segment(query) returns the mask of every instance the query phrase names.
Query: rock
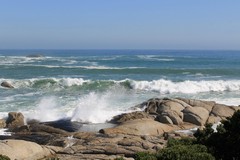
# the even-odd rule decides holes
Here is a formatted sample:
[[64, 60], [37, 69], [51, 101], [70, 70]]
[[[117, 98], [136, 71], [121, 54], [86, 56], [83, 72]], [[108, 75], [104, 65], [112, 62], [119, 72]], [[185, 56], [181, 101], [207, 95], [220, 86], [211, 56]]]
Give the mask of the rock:
[[180, 100], [176, 99], [171, 99], [166, 98], [162, 99], [152, 99], [148, 100], [147, 105], [145, 111], [146, 112], [150, 114], [156, 114], [157, 116], [155, 120], [156, 120], [163, 123], [169, 124], [173, 124], [178, 125], [183, 123], [183, 115], [182, 111], [186, 106], [190, 106], [188, 104]]
[[211, 101], [203, 101], [199, 100], [191, 99], [177, 98], [182, 101], [183, 101], [193, 107], [202, 107], [206, 109], [207, 109], [210, 113], [213, 107], [216, 103], [217, 102]]
[[158, 115], [155, 120], [165, 124], [173, 124], [172, 120], [167, 116], [165, 115]]
[[212, 114], [221, 118], [224, 118], [232, 116], [235, 111], [236, 111], [236, 107], [233, 107], [220, 104], [218, 104], [214, 105], [214, 106], [211, 113]]
[[64, 130], [57, 128], [52, 127], [47, 125], [37, 123], [33, 123], [32, 125], [31, 123], [29, 128], [31, 132], [44, 132], [50, 134], [59, 134], [65, 136], [70, 135], [70, 133]]
[[24, 118], [23, 114], [19, 112], [20, 113], [14, 112], [9, 112], [8, 115], [8, 117], [6, 121], [6, 127], [10, 129], [12, 129], [20, 127], [24, 125]]
[[[160, 109], [160, 107], [163, 108], [170, 108], [168, 109], [175, 111], [181, 118], [182, 116], [182, 112], [181, 112], [185, 107], [186, 106], [190, 106], [186, 104], [182, 104], [185, 102], [181, 102], [181, 104], [179, 100], [178, 101], [174, 99], [171, 100], [167, 100], [163, 101], [159, 107]], [[161, 109], [161, 111], [165, 111], [167, 109]]]
[[55, 154], [56, 151], [60, 151], [61, 149], [62, 148], [54, 147], [41, 146], [33, 142], [30, 142], [22, 140], [12, 140], [8, 139], [10, 140], [4, 140], [0, 141], [0, 153], [7, 156], [11, 159], [26, 160], [34, 160], [41, 159], [45, 157], [50, 155]]
[[178, 113], [176, 112], [178, 111], [173, 110], [167, 110], [163, 111], [159, 116], [158, 114], [157, 119], [163, 120], [162, 119], [161, 117], [164, 116], [166, 116], [172, 120], [168, 122], [170, 122], [170, 124], [172, 124], [179, 125], [183, 123], [182, 119], [183, 115], [182, 117], [182, 111], [180, 117]]
[[221, 121], [222, 119], [219, 117], [212, 114], [211, 114], [208, 119], [207, 122], [208, 123], [214, 124]]
[[137, 119], [148, 118], [154, 118], [145, 112], [139, 111], [135, 111], [137, 112], [126, 113], [119, 115], [118, 115], [114, 117], [113, 118], [110, 122], [115, 123], [120, 123], [125, 122], [131, 120]]
[[9, 82], [5, 81], [1, 83], [2, 88], [3, 87], [10, 88], [14, 88], [13, 85], [12, 86]]
[[183, 113], [182, 112], [178, 113], [177, 111], [173, 110], [167, 110], [163, 112], [162, 115], [166, 115], [167, 116], [172, 120], [173, 124], [178, 125], [182, 124], [183, 123], [182, 118], [183, 120]]
[[149, 113], [150, 114], [158, 114], [157, 111], [160, 104], [162, 100], [157, 98], [155, 99], [151, 99], [146, 102], [142, 103], [145, 104], [146, 108], [145, 107], [145, 112]]
[[178, 126], [166, 124], [160, 123], [151, 119], [136, 119], [138, 120], [133, 120], [125, 122], [118, 126], [113, 128], [108, 128], [100, 130], [100, 133], [107, 134], [118, 134], [135, 135], [161, 135], [165, 132], [173, 131], [174, 130], [179, 129], [179, 127]]
[[0, 128], [5, 128], [6, 126], [6, 121], [4, 119], [0, 119]]
[[70, 147], [64, 149], [61, 153], [69, 154], [77, 156], [78, 155], [86, 154], [90, 156], [97, 155], [121, 155], [124, 157], [134, 157], [134, 155], [138, 152], [148, 152], [152, 153], [156, 152], [155, 148], [161, 148], [166, 144], [166, 140], [165, 142], [162, 137], [151, 136], [147, 136], [123, 135], [122, 134], [116, 135], [107, 136], [107, 135], [98, 134], [97, 136], [84, 140], [83, 138], [80, 143], [77, 143]]
[[74, 132], [80, 130], [78, 129], [82, 127], [82, 124], [77, 122], [73, 122], [69, 119], [60, 119], [60, 120], [45, 122], [39, 123], [42, 124], [56, 128], [64, 130], [70, 132]]
[[[24, 125], [23, 121], [24, 117], [19, 113], [13, 112], [9, 113], [8, 123], [9, 127], [14, 126], [12, 131], [16, 132], [10, 136], [1, 136], [1, 139], [7, 139], [11, 138], [16, 139], [14, 144], [10, 145], [5, 141], [0, 141], [0, 154], [6, 153], [7, 157], [11, 153], [12, 159], [36, 159], [51, 158], [51, 154], [57, 154], [52, 156], [52, 158], [69, 159], [99, 159], [103, 160], [108, 159], [114, 159], [118, 157], [130, 157], [130, 159], [134, 158], [137, 152], [144, 152], [155, 153], [166, 146], [168, 138], [178, 138], [188, 136], [187, 133], [182, 133], [181, 130], [191, 129], [195, 127], [204, 125], [206, 122], [211, 123], [215, 123], [233, 114], [234, 111], [240, 109], [240, 107], [221, 105], [214, 102], [188, 99], [153, 98], [137, 106], [143, 109], [145, 108], [145, 111], [137, 111], [116, 116], [110, 121], [114, 123], [107, 123], [109, 128], [102, 129], [98, 132], [94, 131], [85, 132], [80, 132], [79, 128], [84, 127], [79, 123], [74, 123], [67, 119], [51, 122], [28, 121], [27, 125]], [[22, 143], [18, 142], [17, 139], [26, 140]], [[22, 153], [23, 153], [29, 156], [23, 158]], [[106, 127], [105, 123], [104, 126], [99, 125], [102, 128]], [[46, 156], [50, 155], [50, 157], [41, 157]], [[28, 143], [25, 141], [32, 141]]]
[[88, 139], [93, 138], [95, 134], [90, 132], [76, 132], [73, 134], [73, 138], [82, 139]]
[[200, 107], [186, 107], [183, 111], [184, 117], [183, 121], [186, 122], [187, 122], [200, 126], [204, 125], [207, 120], [209, 116], [209, 113], [207, 109]]
[[114, 160], [118, 158], [121, 159], [119, 158], [123, 158], [125, 160], [134, 160], [134, 158], [129, 158], [119, 155], [114, 155], [98, 154], [79, 154], [75, 155], [61, 154], [57, 154], [59, 155], [55, 156], [61, 160]]

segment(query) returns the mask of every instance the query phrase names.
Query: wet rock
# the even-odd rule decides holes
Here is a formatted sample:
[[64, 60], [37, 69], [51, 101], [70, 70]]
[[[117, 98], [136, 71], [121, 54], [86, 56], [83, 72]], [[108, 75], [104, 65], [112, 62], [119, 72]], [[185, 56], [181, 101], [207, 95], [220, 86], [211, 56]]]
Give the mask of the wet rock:
[[10, 88], [14, 88], [13, 85], [6, 81], [5, 81], [1, 83], [2, 88], [3, 87]]
[[78, 129], [82, 127], [82, 124], [78, 122], [73, 122], [69, 119], [61, 119], [59, 120], [47, 122], [43, 122], [39, 124], [42, 124], [56, 128], [64, 130], [70, 132], [74, 132], [80, 130]]
[[8, 115], [8, 117], [6, 121], [6, 127], [12, 130], [12, 129], [20, 127], [24, 125], [24, 117], [22, 113], [18, 112], [9, 112]]
[[6, 120], [2, 119], [0, 119], [0, 128], [5, 128], [6, 126]]
[[29, 126], [31, 127], [29, 127], [31, 132], [42, 132], [50, 134], [59, 134], [65, 136], [71, 135], [70, 134], [70, 133], [64, 130], [57, 128], [52, 127], [47, 125], [36, 123], [34, 123]]

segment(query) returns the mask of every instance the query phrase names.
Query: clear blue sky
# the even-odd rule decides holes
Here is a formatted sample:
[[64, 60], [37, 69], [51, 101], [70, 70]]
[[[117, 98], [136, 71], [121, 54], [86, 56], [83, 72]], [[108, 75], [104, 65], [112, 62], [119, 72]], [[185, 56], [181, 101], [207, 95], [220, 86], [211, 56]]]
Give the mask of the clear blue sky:
[[240, 50], [240, 0], [234, 0], [228, 1], [226, 0], [0, 0], [0, 49], [227, 49]]

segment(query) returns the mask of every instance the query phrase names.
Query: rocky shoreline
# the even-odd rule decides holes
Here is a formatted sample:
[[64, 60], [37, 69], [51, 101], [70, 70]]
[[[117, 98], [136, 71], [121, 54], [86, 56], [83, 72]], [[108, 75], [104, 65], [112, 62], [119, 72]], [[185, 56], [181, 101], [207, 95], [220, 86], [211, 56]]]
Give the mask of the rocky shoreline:
[[56, 157], [62, 160], [87, 159], [98, 159], [102, 160], [122, 157], [125, 159], [134, 159], [135, 154], [139, 152], [148, 152], [153, 153], [164, 147], [168, 138], [171, 137], [177, 138], [185, 136], [192, 136], [175, 131], [197, 127], [202, 127], [207, 123], [216, 123], [233, 115], [234, 112], [240, 109], [240, 106], [229, 106], [217, 103], [213, 101], [205, 101], [192, 99], [176, 98], [154, 98], [133, 107], [144, 111], [137, 111], [116, 116], [109, 122], [113, 127], [107, 128], [103, 128], [96, 132], [84, 131], [78, 131], [77, 128], [82, 127], [77, 123], [72, 122], [69, 120], [61, 120], [54, 122], [49, 122], [41, 123], [35, 120], [29, 120], [24, 123], [24, 117], [21, 113], [11, 112], [6, 120], [0, 120], [0, 128], [5, 128], [12, 132], [12, 136], [0, 136], [0, 154], [5, 155], [13, 159], [23, 160], [32, 159], [47, 159], [47, 157]]

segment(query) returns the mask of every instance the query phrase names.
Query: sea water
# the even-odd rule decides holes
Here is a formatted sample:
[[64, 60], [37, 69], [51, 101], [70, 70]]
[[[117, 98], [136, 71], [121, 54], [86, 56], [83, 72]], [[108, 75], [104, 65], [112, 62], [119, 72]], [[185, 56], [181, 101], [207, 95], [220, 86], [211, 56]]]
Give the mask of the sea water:
[[[0, 82], [7, 81], [13, 85], [14, 89], [0, 87], [0, 118], [6, 117], [8, 112], [13, 111], [22, 112], [27, 119], [36, 119], [40, 121], [53, 121], [66, 118], [79, 122], [88, 123], [104, 123], [109, 120], [114, 116], [118, 114], [132, 111], [132, 107], [151, 98], [178, 97], [215, 101], [221, 103], [232, 105], [240, 105], [240, 51], [226, 51], [156, 50], [0, 50]], [[41, 54], [43, 57], [29, 57], [26, 55]]]

